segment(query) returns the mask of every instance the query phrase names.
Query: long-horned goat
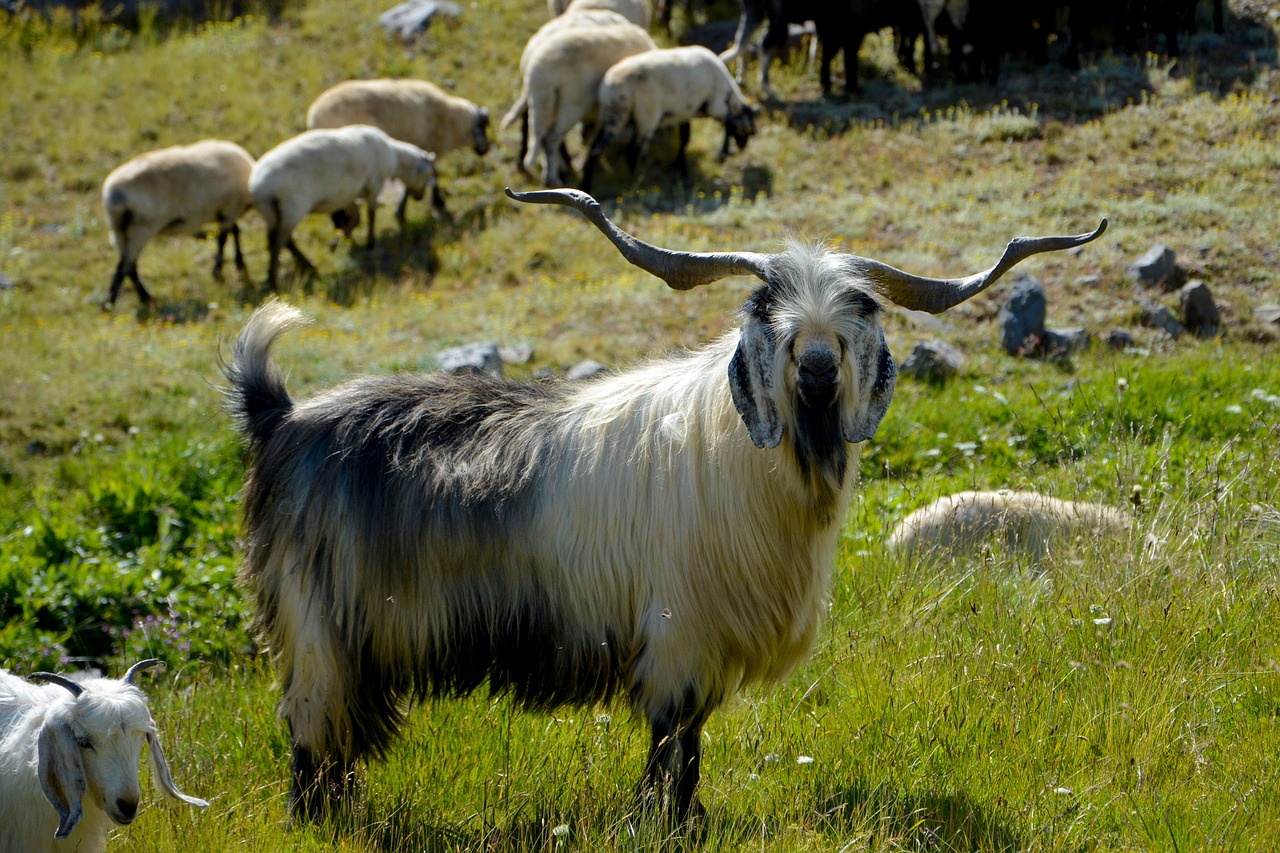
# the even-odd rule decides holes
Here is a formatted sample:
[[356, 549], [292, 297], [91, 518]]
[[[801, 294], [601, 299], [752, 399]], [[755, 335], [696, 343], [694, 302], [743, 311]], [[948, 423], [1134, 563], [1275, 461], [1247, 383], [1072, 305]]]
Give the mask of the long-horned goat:
[[839, 530], [854, 483], [859, 443], [873, 436], [894, 390], [896, 370], [881, 327], [881, 295], [905, 307], [937, 312], [975, 295], [1029, 255], [1081, 245], [1101, 234], [1015, 239], [994, 268], [953, 281], [916, 277], [873, 260], [791, 242], [781, 254], [678, 252], [643, 243], [615, 226], [589, 194], [561, 189], [509, 195], [521, 201], [570, 205], [605, 233], [626, 259], [682, 291], [732, 275], [754, 275], [764, 282], [743, 305], [741, 327], [708, 346], [584, 383], [519, 382], [439, 373], [362, 377], [303, 402], [293, 401], [268, 350], [302, 315], [277, 301], [256, 311], [234, 343], [227, 397], [253, 457], [243, 496], [245, 557], [242, 578], [256, 603], [256, 622], [280, 672], [281, 710], [291, 732], [294, 813], [318, 817], [343, 796], [358, 758], [385, 752], [404, 722], [402, 699], [468, 694], [482, 685], [535, 709], [603, 701], [622, 692], [653, 729], [640, 792], [645, 801], [666, 803], [681, 817], [694, 808], [702, 729], [712, 711], [746, 683], [781, 679], [807, 655], [818, 630]]
[[0, 670], [0, 853], [101, 853], [112, 825], [127, 825], [136, 818], [140, 799], [139, 766], [143, 744], [148, 747], [155, 781], [168, 796], [202, 808], [209, 803], [184, 794], [175, 786], [144, 696], [134, 682], [136, 674], [161, 662], [153, 659], [134, 664], [121, 679], [93, 677], [76, 680], [50, 673], [33, 673], [28, 681]]

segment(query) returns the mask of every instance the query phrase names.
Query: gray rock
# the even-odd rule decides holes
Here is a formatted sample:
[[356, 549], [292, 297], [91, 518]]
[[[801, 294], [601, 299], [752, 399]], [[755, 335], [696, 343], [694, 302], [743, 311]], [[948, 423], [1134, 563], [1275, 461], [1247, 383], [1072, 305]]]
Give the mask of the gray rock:
[[566, 373], [566, 378], [570, 380], [579, 380], [592, 378], [598, 376], [607, 372], [607, 368], [602, 364], [596, 361], [588, 359], [576, 365]]
[[1175, 280], [1177, 269], [1175, 252], [1163, 244], [1157, 244], [1136, 261], [1128, 266], [1126, 271], [1130, 277], [1147, 286], [1166, 286]]
[[1179, 303], [1182, 323], [1191, 331], [1199, 337], [1213, 337], [1218, 334], [1221, 323], [1220, 312], [1206, 284], [1199, 280], [1191, 280], [1179, 290]]
[[534, 350], [532, 344], [526, 343], [520, 343], [507, 346], [499, 346], [498, 349], [499, 356], [504, 364], [526, 364], [533, 358]]
[[1000, 311], [998, 319], [1002, 346], [1010, 355], [1024, 354], [1039, 347], [1038, 340], [1045, 332], [1046, 299], [1043, 284], [1025, 272], [1014, 277], [1012, 291]]
[[1122, 350], [1135, 346], [1135, 340], [1133, 336], [1129, 331], [1122, 329], [1112, 329], [1106, 336], [1105, 341], [1108, 347], [1114, 350]]
[[461, 7], [456, 3], [437, 0], [408, 0], [383, 13], [379, 18], [379, 22], [388, 36], [397, 37], [406, 45], [411, 44], [422, 36], [436, 17], [456, 19], [461, 15]]
[[453, 374], [474, 373], [485, 374], [498, 378], [503, 376], [503, 364], [497, 345], [493, 343], [474, 343], [442, 351], [436, 358], [443, 372]]
[[902, 363], [899, 369], [902, 374], [920, 380], [932, 382], [940, 382], [955, 374], [963, 364], [964, 356], [958, 349], [940, 340], [916, 343], [911, 353]]
[[1260, 322], [1272, 324], [1280, 325], [1280, 306], [1260, 306], [1255, 309], [1255, 315]]
[[1185, 330], [1182, 325], [1168, 308], [1160, 304], [1145, 299], [1140, 301], [1142, 312], [1141, 318], [1143, 325], [1165, 331], [1173, 338], [1178, 338]]
[[1041, 355], [1048, 358], [1060, 358], [1074, 353], [1088, 350], [1091, 344], [1091, 335], [1082, 327], [1062, 330], [1046, 330], [1041, 339]]

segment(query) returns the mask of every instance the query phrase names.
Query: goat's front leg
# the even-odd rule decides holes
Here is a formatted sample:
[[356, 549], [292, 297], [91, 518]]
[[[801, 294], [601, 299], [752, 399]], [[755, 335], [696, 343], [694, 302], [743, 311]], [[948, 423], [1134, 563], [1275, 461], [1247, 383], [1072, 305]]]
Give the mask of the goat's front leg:
[[642, 805], [670, 811], [678, 822], [701, 815], [703, 808], [696, 798], [696, 788], [700, 778], [702, 719], [680, 724], [670, 717], [652, 721], [651, 745], [644, 775], [636, 793]]

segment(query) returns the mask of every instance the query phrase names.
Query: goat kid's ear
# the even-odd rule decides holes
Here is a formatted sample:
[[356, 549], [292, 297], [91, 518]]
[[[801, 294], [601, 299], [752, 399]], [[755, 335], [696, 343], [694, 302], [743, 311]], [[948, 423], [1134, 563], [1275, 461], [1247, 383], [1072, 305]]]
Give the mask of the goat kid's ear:
[[776, 347], [774, 335], [760, 308], [760, 300], [754, 295], [744, 307], [744, 321], [741, 326], [739, 343], [728, 369], [729, 384], [735, 407], [743, 421], [755, 446], [762, 449], [775, 447], [781, 442], [782, 426], [773, 395], [772, 371]]
[[47, 722], [41, 727], [38, 738], [38, 775], [42, 790], [58, 815], [60, 822], [54, 837], [65, 840], [74, 830], [82, 817], [82, 799], [87, 789], [87, 784], [79, 746], [70, 725], [64, 722]]
[[858, 387], [858, 398], [855, 404], [845, 406], [846, 415], [842, 424], [843, 436], [847, 442], [855, 443], [867, 440], [873, 437], [890, 404], [896, 384], [897, 366], [881, 333], [870, 339], [866, 351], [858, 357], [857, 363], [876, 366], [860, 373]]
[[180, 791], [174, 782], [158, 738], [154, 733], [148, 733], [147, 737], [150, 756], [156, 781], [163, 791], [169, 796], [191, 805], [203, 808], [209, 805], [208, 801], [187, 795]]

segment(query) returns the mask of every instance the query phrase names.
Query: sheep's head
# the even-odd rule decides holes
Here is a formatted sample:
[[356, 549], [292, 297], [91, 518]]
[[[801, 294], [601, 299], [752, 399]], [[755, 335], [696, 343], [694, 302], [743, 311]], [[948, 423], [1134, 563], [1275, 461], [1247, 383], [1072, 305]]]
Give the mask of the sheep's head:
[[38, 770], [43, 793], [60, 816], [56, 838], [67, 838], [81, 819], [84, 798], [89, 798], [118, 825], [129, 824], [135, 819], [141, 795], [138, 772], [144, 743], [149, 747], [156, 782], [170, 796], [196, 806], [208, 806], [206, 801], [184, 795], [174, 784], [143, 694], [132, 682], [136, 673], [161, 662], [149, 659], [133, 666], [121, 680], [94, 678], [79, 682], [51, 673], [34, 673], [30, 679], [59, 685], [71, 693], [67, 700], [51, 706], [39, 733]]
[[477, 109], [473, 129], [473, 146], [476, 153], [481, 156], [485, 155], [491, 146], [488, 131], [490, 119], [488, 109], [481, 107]]
[[517, 193], [507, 190], [507, 195], [519, 201], [565, 205], [579, 210], [611, 240], [627, 261], [665, 280], [673, 289], [686, 290], [733, 275], [754, 275], [766, 283], [745, 302], [737, 351], [729, 366], [729, 382], [734, 402], [755, 445], [762, 448], [776, 447], [788, 433], [802, 473], [837, 485], [843, 481], [847, 444], [872, 438], [893, 394], [897, 368], [886, 346], [880, 319], [880, 297], [906, 308], [938, 313], [981, 292], [1017, 263], [1035, 254], [1083, 245], [1104, 232], [1106, 219], [1090, 234], [1060, 237], [1014, 238], [993, 268], [961, 279], [937, 279], [911, 275], [872, 259], [792, 243], [779, 255], [744, 252], [702, 253], [672, 251], [645, 243], [616, 227], [590, 195], [571, 188]]
[[[760, 111], [758, 106], [744, 103], [741, 110], [735, 114], [728, 115], [725, 122], [726, 136], [730, 138], [736, 143], [739, 150], [744, 151], [750, 138], [756, 133], [757, 118]], [[727, 154], [727, 143], [723, 152]]]
[[404, 178], [406, 189], [411, 198], [421, 201], [430, 191], [433, 195], [436, 183], [435, 156], [434, 152], [422, 151], [411, 175]]

